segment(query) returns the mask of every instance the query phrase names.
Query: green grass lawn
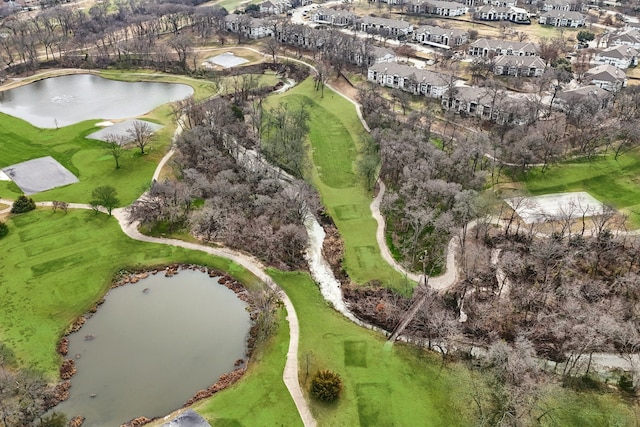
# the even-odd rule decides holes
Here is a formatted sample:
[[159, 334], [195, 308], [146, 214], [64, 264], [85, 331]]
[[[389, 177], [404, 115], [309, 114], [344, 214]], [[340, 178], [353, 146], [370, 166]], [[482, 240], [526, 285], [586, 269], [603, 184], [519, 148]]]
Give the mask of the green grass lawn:
[[331, 369], [343, 378], [344, 388], [342, 396], [336, 404], [325, 404], [312, 400], [312, 410], [320, 426], [473, 426], [474, 411], [471, 393], [469, 371], [454, 364], [442, 368], [439, 357], [423, 350], [402, 344], [388, 345], [381, 334], [357, 326], [329, 307], [320, 294], [316, 285], [306, 273], [270, 271], [270, 275], [283, 287], [295, 306], [300, 325], [299, 368], [300, 381], [306, 393], [312, 376], [318, 369]]
[[[165, 126], [155, 134], [154, 140], [146, 149], [147, 154], [141, 156], [138, 149], [133, 147], [128, 149], [121, 159], [121, 169], [115, 169], [115, 163], [108, 151], [108, 145], [103, 142], [84, 138], [89, 134], [99, 129], [94, 124], [102, 120], [98, 118], [58, 129], [40, 129], [20, 119], [0, 113], [0, 168], [36, 158], [50, 155], [79, 178], [79, 183], [46, 191], [32, 196], [37, 201], [61, 200], [68, 202], [88, 203], [91, 199], [91, 194], [94, 188], [103, 185], [110, 185], [116, 188], [122, 206], [128, 205], [139, 196], [150, 181], [157, 164], [169, 147], [176, 128], [170, 106], [166, 104], [155, 109], [143, 117]], [[158, 81], [189, 84], [194, 88], [195, 99], [203, 99], [216, 93], [218, 89], [217, 85], [207, 81], [185, 77], [153, 74], [142, 72], [128, 73], [109, 71], [100, 74], [110, 78], [127, 81]], [[21, 190], [12, 182], [0, 181], [0, 197], [14, 199], [21, 194]]]
[[[39, 193], [32, 196], [36, 201], [61, 200], [69, 202], [90, 202], [93, 188], [103, 185], [110, 185], [116, 188], [122, 205], [128, 205], [140, 195], [143, 187], [150, 181], [157, 164], [169, 145], [170, 137], [159, 135], [156, 142], [150, 144], [149, 155], [141, 156], [137, 148], [130, 148], [121, 159], [121, 169], [115, 169], [115, 162], [108, 152], [108, 147], [106, 143], [85, 138], [85, 136], [99, 129], [95, 125], [99, 120], [87, 121], [58, 129], [43, 129], [37, 128], [22, 120], [4, 114], [0, 114], [0, 156], [0, 167], [6, 166], [44, 156], [52, 156], [78, 178], [81, 182]], [[23, 192], [11, 181], [0, 181], [0, 195], [5, 198], [14, 199]]]
[[405, 279], [382, 259], [375, 237], [377, 224], [371, 215], [370, 206], [372, 199], [372, 193], [366, 190], [365, 183], [356, 173], [356, 164], [360, 139], [368, 136], [357, 116], [354, 105], [327, 88], [322, 99], [319, 91], [315, 91], [312, 79], [308, 79], [282, 95], [271, 96], [268, 100], [269, 105], [288, 102], [298, 104], [304, 101], [309, 105], [310, 119], [309, 124], [310, 128], [309, 139], [311, 147], [313, 164], [311, 177], [321, 196], [324, 205], [336, 224], [345, 243], [345, 255], [344, 266], [353, 281], [364, 283], [373, 280], [379, 280], [384, 285], [404, 290], [408, 284]]
[[289, 341], [288, 325], [284, 319], [284, 311], [278, 329], [270, 339], [266, 346], [259, 348], [254, 354], [247, 372], [242, 380], [229, 389], [193, 406], [196, 411], [209, 421], [211, 425], [216, 427], [269, 426], [301, 426], [302, 422], [282, 378]]
[[554, 389], [553, 395], [549, 397], [548, 403], [556, 408], [550, 413], [551, 417], [543, 425], [554, 426], [609, 426], [632, 427], [638, 425], [638, 418], [640, 414], [638, 406], [626, 402], [616, 395], [612, 394], [604, 394], [593, 392], [574, 392], [564, 389]]
[[1, 242], [3, 250], [0, 266], [0, 340], [15, 352], [20, 367], [27, 367], [44, 372], [52, 378], [57, 374], [60, 358], [55, 351], [57, 341], [74, 319], [88, 310], [107, 291], [113, 274], [122, 268], [147, 266], [178, 262], [194, 263], [214, 267], [227, 272], [246, 283], [255, 284], [257, 279], [236, 264], [202, 253], [161, 245], [144, 243], [132, 240], [123, 233], [115, 219], [89, 211], [52, 212], [46, 208], [24, 214], [11, 216], [8, 222], [10, 232]]
[[246, 5], [259, 3], [259, 0], [217, 0], [206, 3], [209, 5], [216, 5], [224, 8], [230, 13], [232, 13], [239, 8]]
[[185, 84], [191, 86], [194, 90], [194, 99], [201, 100], [213, 96], [217, 93], [218, 87], [216, 83], [203, 79], [201, 79], [185, 76], [161, 73], [153, 70], [147, 70], [135, 69], [133, 70], [104, 70], [100, 71], [100, 76], [111, 79], [116, 80], [132, 82], [146, 81], [153, 82], [161, 82]]
[[532, 168], [523, 181], [527, 190], [535, 195], [574, 191], [586, 191], [599, 200], [613, 205], [618, 209], [629, 216], [632, 225], [636, 227], [640, 226], [640, 151], [636, 150], [619, 156], [617, 162], [612, 154], [598, 157], [592, 160], [577, 160], [565, 162], [551, 167], [543, 173], [540, 168]]
[[[484, 388], [482, 373], [475, 376], [475, 387], [469, 370], [462, 364], [450, 363], [442, 367], [439, 356], [414, 347], [397, 343], [390, 347], [381, 334], [356, 326], [329, 307], [320, 294], [317, 287], [305, 272], [284, 272], [272, 270], [270, 274], [285, 291], [295, 305], [300, 325], [299, 374], [303, 389], [307, 392], [311, 376], [319, 369], [329, 369], [341, 375], [344, 385], [343, 395], [337, 403], [330, 405], [311, 400], [312, 410], [320, 426], [468, 426], [476, 424], [476, 408], [472, 398], [474, 387], [478, 388], [482, 397]], [[637, 406], [631, 406], [614, 393], [575, 392], [552, 385], [546, 390], [543, 408], [534, 410], [534, 418], [551, 408], [552, 417], [542, 418], [541, 426], [636, 426]]]

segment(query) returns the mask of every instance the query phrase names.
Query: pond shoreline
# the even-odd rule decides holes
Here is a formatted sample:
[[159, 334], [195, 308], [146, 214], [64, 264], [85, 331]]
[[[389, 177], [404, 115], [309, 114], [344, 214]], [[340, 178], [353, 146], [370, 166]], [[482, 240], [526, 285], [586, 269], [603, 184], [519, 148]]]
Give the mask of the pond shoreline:
[[[178, 263], [161, 266], [122, 270], [116, 273], [108, 290], [87, 312], [74, 320], [58, 342], [57, 351], [63, 359], [60, 369], [60, 382], [56, 384], [51, 398], [47, 403], [47, 409], [51, 409], [70, 397], [71, 379], [76, 372], [75, 361], [80, 355], [76, 355], [72, 358], [68, 358], [69, 335], [81, 330], [82, 326], [95, 314], [100, 306], [105, 303], [107, 294], [110, 290], [130, 284], [134, 284], [153, 275], [164, 273], [164, 277], [172, 277], [185, 270], [198, 271], [207, 275], [211, 278], [219, 278], [215, 283], [224, 286], [235, 293], [236, 297], [248, 305], [251, 324], [245, 345], [245, 359], [239, 359], [234, 362], [235, 369], [221, 375], [215, 383], [205, 389], [196, 392], [180, 407], [184, 408], [227, 388], [235, 383], [243, 377], [254, 350], [256, 342], [257, 326], [255, 321], [257, 314], [255, 305], [247, 289], [242, 283], [223, 271], [199, 265]], [[137, 417], [121, 425], [121, 427], [135, 427], [144, 425], [160, 418]], [[84, 421], [84, 416], [76, 415], [70, 418], [75, 427], [80, 427]], [[148, 288], [144, 288], [143, 293], [148, 292]], [[89, 334], [85, 339], [93, 339]]]

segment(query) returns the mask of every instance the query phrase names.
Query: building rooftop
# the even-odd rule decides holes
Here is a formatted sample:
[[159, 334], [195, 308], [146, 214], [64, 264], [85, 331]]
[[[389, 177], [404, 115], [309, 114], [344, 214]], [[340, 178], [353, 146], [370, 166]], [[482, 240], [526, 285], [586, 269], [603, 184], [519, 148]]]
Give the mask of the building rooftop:
[[595, 80], [605, 81], [612, 82], [621, 81], [626, 79], [626, 75], [624, 71], [612, 65], [608, 64], [603, 64], [590, 69], [585, 73], [590, 79]]
[[385, 18], [366, 16], [361, 17], [361, 22], [369, 24], [373, 24], [381, 26], [385, 26], [397, 28], [407, 28], [411, 27], [411, 23], [404, 21]]
[[428, 70], [415, 68], [416, 67], [393, 63], [379, 63], [371, 66], [369, 69], [388, 75], [397, 75], [400, 77], [409, 78], [414, 77], [415, 81], [419, 83], [428, 83], [437, 86], [446, 86], [449, 84], [449, 80], [442, 74]]

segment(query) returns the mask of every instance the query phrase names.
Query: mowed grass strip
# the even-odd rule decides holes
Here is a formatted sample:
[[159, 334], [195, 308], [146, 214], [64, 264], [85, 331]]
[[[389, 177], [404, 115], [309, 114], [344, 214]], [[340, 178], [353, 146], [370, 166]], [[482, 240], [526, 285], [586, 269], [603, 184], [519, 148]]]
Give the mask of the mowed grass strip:
[[2, 241], [3, 253], [0, 265], [0, 299], [2, 306], [0, 313], [0, 340], [15, 352], [20, 366], [42, 371], [52, 377], [56, 376], [61, 359], [55, 351], [58, 340], [74, 319], [83, 314], [105, 294], [115, 273], [122, 268], [135, 268], [179, 262], [199, 264], [220, 269], [254, 287], [258, 279], [234, 263], [199, 252], [163, 245], [143, 243], [128, 238], [121, 230], [115, 219], [89, 211], [53, 212], [47, 209], [40, 209], [26, 214], [11, 216], [8, 222], [10, 232]]
[[271, 96], [268, 100], [268, 106], [286, 103], [297, 105], [305, 101], [310, 112], [309, 135], [313, 162], [311, 177], [320, 194], [324, 205], [336, 224], [345, 243], [345, 259], [343, 264], [351, 279], [359, 283], [364, 283], [378, 279], [383, 285], [405, 290], [409, 285], [405, 278], [386, 263], [382, 257], [375, 237], [377, 224], [371, 215], [370, 206], [372, 195], [366, 188], [364, 182], [356, 173], [356, 164], [360, 139], [368, 136], [357, 116], [354, 105], [326, 87], [322, 98], [320, 91], [315, 91], [312, 79], [308, 79], [282, 95]]
[[417, 348], [399, 343], [390, 346], [381, 334], [357, 326], [329, 307], [320, 294], [318, 288], [308, 274], [299, 272], [283, 272], [272, 270], [270, 274], [279, 285], [283, 287], [295, 306], [300, 325], [299, 364], [300, 381], [307, 395], [311, 377], [317, 370], [328, 369], [336, 372], [343, 378], [344, 388], [342, 396], [335, 404], [325, 404], [311, 399], [312, 410], [320, 426], [473, 426], [473, 405], [469, 371], [455, 364], [442, 367], [439, 357]]
[[640, 151], [634, 150], [621, 155], [616, 160], [613, 154], [609, 154], [590, 160], [575, 160], [561, 163], [553, 166], [543, 173], [540, 168], [533, 168], [528, 172], [524, 182], [527, 190], [534, 195], [557, 193], [573, 191], [586, 191], [602, 202], [611, 204], [618, 209], [629, 216], [632, 226], [640, 227]]

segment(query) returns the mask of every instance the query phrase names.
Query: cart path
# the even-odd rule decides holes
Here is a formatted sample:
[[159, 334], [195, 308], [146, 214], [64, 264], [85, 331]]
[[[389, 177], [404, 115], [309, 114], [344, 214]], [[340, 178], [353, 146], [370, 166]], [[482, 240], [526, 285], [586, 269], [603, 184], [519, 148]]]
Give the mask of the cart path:
[[[384, 218], [380, 211], [380, 205], [385, 192], [386, 188], [383, 182], [380, 179], [378, 182], [379, 190], [370, 207], [373, 216], [377, 223], [376, 238], [383, 259], [397, 271], [415, 282], [421, 282], [422, 275], [411, 272], [407, 270], [394, 259], [387, 245], [385, 236], [386, 230], [386, 223]], [[447, 249], [445, 267], [445, 273], [439, 276], [430, 277], [424, 276], [424, 283], [436, 290], [446, 290], [456, 282], [458, 278], [458, 271], [456, 263], [456, 255], [458, 251], [459, 244], [459, 240], [458, 236], [453, 236], [449, 242]]]
[[[298, 360], [299, 326], [297, 315], [294, 306], [285, 292], [275, 284], [265, 271], [261, 262], [252, 256], [222, 247], [212, 247], [183, 241], [175, 239], [152, 237], [143, 234], [138, 231], [138, 222], [129, 222], [126, 208], [117, 208], [112, 211], [112, 215], [116, 218], [123, 232], [132, 239], [144, 242], [169, 245], [202, 252], [228, 259], [240, 265], [273, 288], [278, 290], [287, 312], [286, 319], [289, 325], [290, 337], [283, 377], [284, 382], [294, 402], [305, 427], [315, 427], [317, 423], [312, 414], [300, 386], [298, 376]], [[93, 210], [92, 206], [88, 204], [69, 203], [68, 209], [78, 209]], [[35, 206], [44, 207], [51, 207], [53, 202], [37, 202]], [[14, 200], [0, 199], [0, 203], [11, 205]], [[103, 207], [98, 209], [102, 212], [106, 213]], [[7, 208], [0, 213], [11, 210]]]

